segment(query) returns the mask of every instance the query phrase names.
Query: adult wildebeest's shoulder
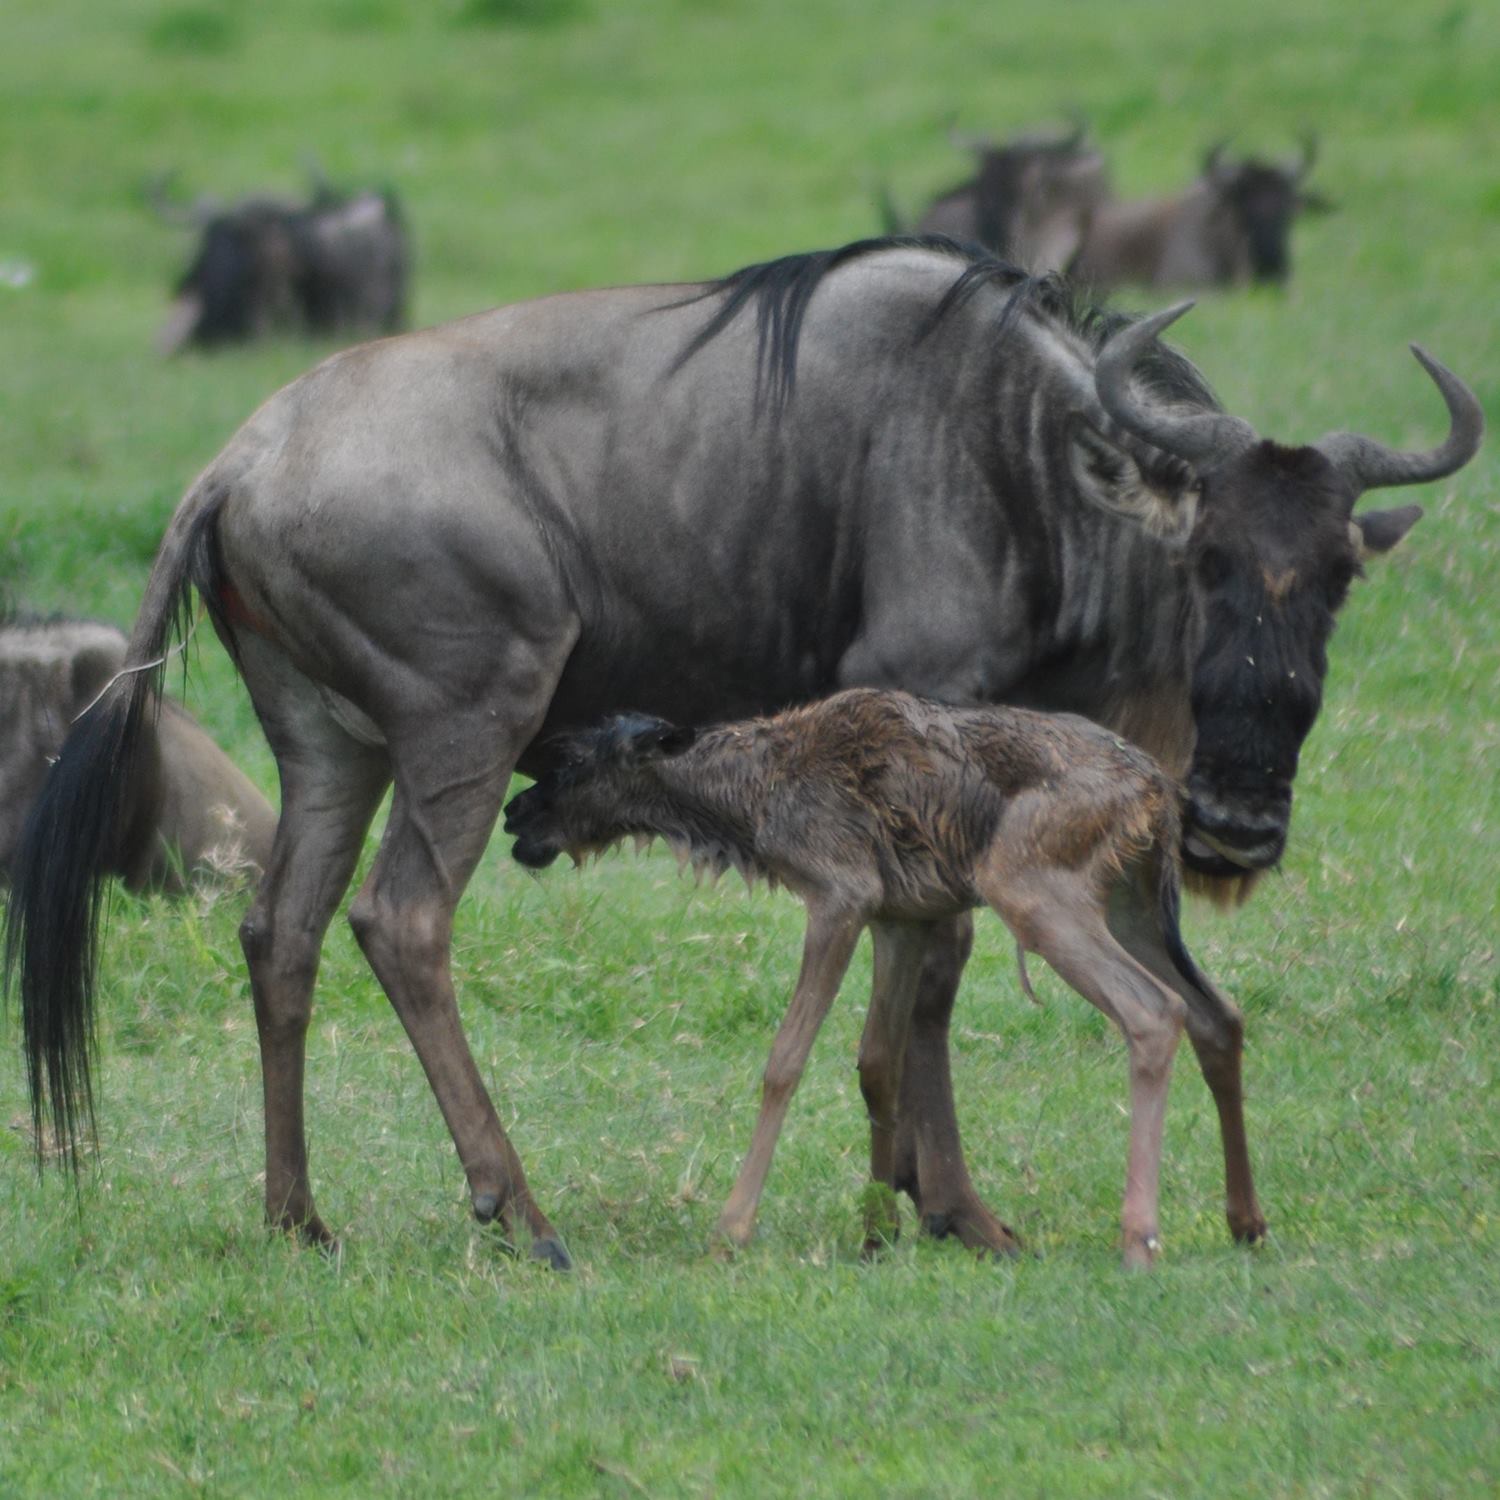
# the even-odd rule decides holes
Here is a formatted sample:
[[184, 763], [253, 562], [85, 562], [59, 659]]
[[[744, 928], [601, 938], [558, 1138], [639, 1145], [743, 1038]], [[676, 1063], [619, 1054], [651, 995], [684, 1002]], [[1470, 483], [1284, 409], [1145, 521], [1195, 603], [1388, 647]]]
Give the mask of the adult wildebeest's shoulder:
[[[349, 914], [362, 947], [419, 1051], [466, 1169], [476, 1213], [523, 1217], [544, 1258], [563, 1259], [463, 1041], [448, 960], [452, 914], [489, 836], [514, 766], [546, 767], [545, 736], [630, 706], [683, 722], [748, 716], [853, 685], [906, 687], [955, 703], [1001, 700], [1085, 713], [1136, 740], [1187, 780], [1183, 855], [1200, 876], [1235, 888], [1282, 855], [1299, 749], [1317, 711], [1336, 605], [1362, 554], [1398, 542], [1418, 510], [1354, 514], [1361, 491], [1451, 474], [1477, 450], [1483, 418], [1462, 381], [1422, 355], [1450, 413], [1450, 435], [1430, 453], [1400, 454], [1348, 433], [1284, 450], [1221, 410], [1194, 368], [1155, 340], [1171, 315], [1134, 323], [1074, 310], [1056, 284], [933, 239], [869, 242], [749, 268], [716, 284], [563, 295], [345, 352], [271, 398], [189, 491], [164, 536], [130, 645], [132, 663], [161, 656], [177, 599], [195, 584], [238, 663], [280, 766], [284, 805], [271, 868], [241, 933], [253, 979], [267, 1091], [266, 1206], [271, 1219], [327, 1240], [310, 1191], [301, 1107], [303, 1051], [319, 948], [385, 789], [395, 787], [379, 855]], [[113, 825], [49, 795], [34, 823], [35, 869], [7, 913], [26, 1012], [64, 1020], [34, 1029], [33, 1074], [65, 1138], [83, 1101], [76, 1082], [92, 998], [87, 891], [96, 891]], [[959, 917], [933, 942], [915, 1012], [896, 1179], [970, 1243], [1004, 1238], [967, 1181], [949, 1099], [945, 1030], [969, 929]], [[152, 684], [144, 672], [115, 687], [63, 752], [100, 777], [129, 760]]]

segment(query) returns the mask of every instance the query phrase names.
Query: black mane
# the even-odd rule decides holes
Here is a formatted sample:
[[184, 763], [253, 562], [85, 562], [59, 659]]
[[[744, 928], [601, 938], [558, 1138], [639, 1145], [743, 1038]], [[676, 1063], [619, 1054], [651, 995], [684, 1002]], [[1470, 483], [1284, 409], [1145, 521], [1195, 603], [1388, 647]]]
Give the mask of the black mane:
[[[867, 238], [833, 249], [791, 255], [735, 270], [687, 301], [720, 298], [719, 308], [679, 355], [673, 370], [679, 369], [751, 305], [756, 311], [758, 342], [755, 399], [758, 410], [768, 399], [773, 415], [779, 415], [793, 398], [801, 328], [810, 299], [825, 277], [840, 265], [888, 250], [925, 250], [949, 256], [959, 264], [955, 278], [936, 305], [919, 338], [967, 304], [983, 287], [996, 286], [1011, 291], [992, 334], [1001, 339], [1024, 309], [1031, 309], [1085, 339], [1096, 353], [1118, 329], [1136, 320], [1131, 316], [1089, 304], [1075, 285], [1053, 272], [1038, 277], [981, 249], [936, 233]], [[1136, 368], [1149, 392], [1168, 402], [1220, 409], [1220, 404], [1197, 367], [1177, 352], [1154, 340]]]

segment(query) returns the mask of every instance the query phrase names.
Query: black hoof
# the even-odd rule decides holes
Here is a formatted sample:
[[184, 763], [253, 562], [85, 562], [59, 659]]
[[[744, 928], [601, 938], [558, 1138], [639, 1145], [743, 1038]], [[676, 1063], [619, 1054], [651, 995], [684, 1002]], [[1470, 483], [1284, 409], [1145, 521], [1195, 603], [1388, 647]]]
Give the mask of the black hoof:
[[531, 1257], [545, 1262], [553, 1271], [569, 1271], [574, 1267], [570, 1257], [560, 1241], [552, 1238], [544, 1238], [532, 1241], [530, 1252]]
[[498, 1195], [486, 1192], [473, 1195], [472, 1206], [475, 1219], [482, 1224], [489, 1224], [494, 1220], [499, 1210], [500, 1202]]

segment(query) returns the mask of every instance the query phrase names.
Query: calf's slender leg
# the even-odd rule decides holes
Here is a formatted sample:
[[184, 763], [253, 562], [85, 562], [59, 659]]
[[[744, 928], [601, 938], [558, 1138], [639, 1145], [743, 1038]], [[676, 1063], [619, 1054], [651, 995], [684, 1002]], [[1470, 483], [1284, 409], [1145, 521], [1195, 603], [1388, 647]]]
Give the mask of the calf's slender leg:
[[1125, 1035], [1129, 1059], [1131, 1106], [1129, 1151], [1122, 1219], [1123, 1253], [1128, 1268], [1149, 1267], [1159, 1247], [1158, 1208], [1161, 1144], [1172, 1061], [1184, 1021], [1185, 1004], [1175, 992], [1161, 984], [1113, 938], [1084, 873], [1070, 878], [1052, 872], [981, 884], [981, 889], [1026, 948], [1040, 953], [1061, 978], [1113, 1020]]
[[262, 1064], [266, 1154], [265, 1201], [268, 1223], [299, 1233], [310, 1242], [331, 1246], [334, 1238], [316, 1212], [310, 1184], [304, 1122], [305, 1043], [322, 941], [352, 874], [371, 819], [389, 779], [384, 752], [351, 739], [329, 716], [313, 686], [277, 649], [247, 632], [237, 640], [243, 674], [278, 764], [283, 802], [269, 866], [239, 933], [250, 973]]
[[750, 1243], [757, 1209], [786, 1111], [803, 1071], [814, 1040], [840, 986], [864, 923], [862, 915], [842, 909], [830, 910], [810, 902], [802, 963], [793, 997], [777, 1033], [764, 1074], [761, 1106], [750, 1148], [718, 1223], [715, 1235], [732, 1246], [742, 1247]]
[[[869, 1118], [871, 1135], [871, 1183], [895, 1189], [894, 1150], [900, 1103], [901, 1070], [922, 963], [930, 940], [926, 923], [872, 922], [873, 978], [871, 999], [857, 1057], [860, 1085]], [[871, 1203], [865, 1209], [864, 1254], [874, 1255], [899, 1232], [899, 1219], [893, 1205]]]
[[938, 1237], [953, 1235], [971, 1249], [1013, 1256], [1019, 1248], [1019, 1238], [986, 1207], [975, 1190], [964, 1158], [953, 1097], [949, 1049], [949, 1027], [959, 982], [973, 943], [972, 916], [967, 912], [928, 925], [927, 947], [920, 972], [901, 1072], [899, 1117], [892, 1147], [893, 1185], [909, 1194], [916, 1205], [923, 1231]]
[[1244, 1026], [1241, 1009], [1200, 972], [1196, 977], [1179, 972], [1166, 947], [1154, 891], [1155, 871], [1147, 870], [1142, 880], [1126, 873], [1111, 892], [1108, 921], [1112, 933], [1131, 955], [1186, 1003], [1186, 1029], [1214, 1100], [1220, 1127], [1226, 1179], [1226, 1218], [1234, 1240], [1254, 1244], [1265, 1236], [1266, 1222], [1255, 1193], [1243, 1113], [1242, 1062]]

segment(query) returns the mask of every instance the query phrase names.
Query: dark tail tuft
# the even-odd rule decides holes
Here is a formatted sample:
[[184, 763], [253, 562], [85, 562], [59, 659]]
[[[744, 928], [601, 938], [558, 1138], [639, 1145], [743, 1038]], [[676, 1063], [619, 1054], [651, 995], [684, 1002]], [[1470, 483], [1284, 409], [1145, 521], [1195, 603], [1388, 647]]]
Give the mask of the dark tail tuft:
[[133, 773], [145, 710], [141, 695], [114, 693], [91, 709], [73, 730], [25, 824], [16, 859], [6, 921], [4, 968], [7, 982], [18, 973], [23, 1015], [23, 1044], [38, 1158], [46, 1154], [45, 1126], [49, 1125], [56, 1145], [76, 1171], [79, 1124], [93, 1125], [91, 1070], [97, 943], [108, 891], [106, 876], [119, 868], [132, 836]]
[[212, 576], [209, 547], [223, 491], [201, 481], [178, 508], [157, 556], [128, 649], [129, 668], [114, 680], [73, 727], [25, 824], [16, 857], [5, 923], [3, 974], [6, 992], [19, 975], [25, 1058], [38, 1162], [47, 1156], [46, 1126], [58, 1152], [76, 1172], [80, 1127], [93, 1130], [92, 1064], [98, 939], [107, 903], [108, 877], [123, 870], [154, 831], [155, 798], [145, 736], [156, 711], [167, 642], [187, 618], [193, 581]]

